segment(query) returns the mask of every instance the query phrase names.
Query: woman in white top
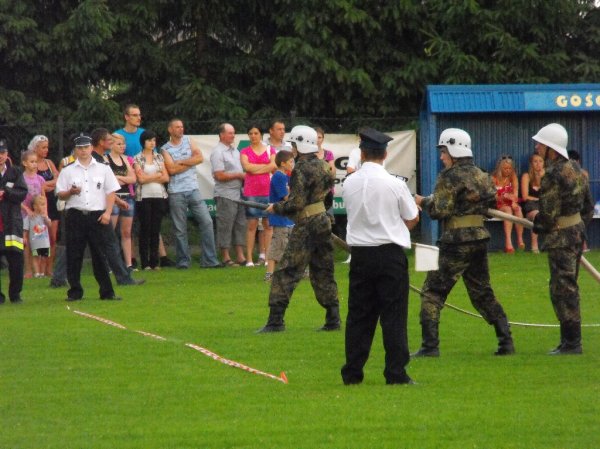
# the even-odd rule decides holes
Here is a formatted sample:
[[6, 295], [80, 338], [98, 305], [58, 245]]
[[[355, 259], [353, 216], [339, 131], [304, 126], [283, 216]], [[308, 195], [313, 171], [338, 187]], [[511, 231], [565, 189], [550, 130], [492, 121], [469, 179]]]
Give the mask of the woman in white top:
[[159, 236], [162, 218], [167, 210], [167, 193], [165, 185], [169, 180], [169, 175], [165, 167], [162, 155], [156, 152], [156, 133], [146, 129], [140, 136], [140, 142], [142, 146], [142, 151], [134, 157], [134, 168], [137, 179], [136, 193], [135, 197], [140, 225], [139, 240], [139, 247], [141, 267], [147, 270], [159, 270]]

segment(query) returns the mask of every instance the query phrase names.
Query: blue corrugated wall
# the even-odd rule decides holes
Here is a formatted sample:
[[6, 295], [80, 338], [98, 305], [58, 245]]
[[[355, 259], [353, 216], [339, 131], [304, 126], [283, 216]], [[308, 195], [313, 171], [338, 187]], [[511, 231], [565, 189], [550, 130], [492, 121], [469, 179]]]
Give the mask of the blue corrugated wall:
[[[485, 170], [492, 172], [500, 155], [509, 153], [516, 162], [520, 176], [527, 168], [529, 155], [534, 151], [534, 143], [531, 138], [540, 128], [549, 123], [556, 122], [564, 125], [569, 134], [568, 150], [576, 150], [581, 154], [582, 166], [590, 173], [590, 184], [595, 201], [600, 200], [600, 112], [565, 112], [561, 113], [529, 112], [516, 112], [512, 113], [457, 113], [431, 114], [421, 113], [421, 151], [420, 155], [421, 177], [421, 189], [424, 195], [432, 191], [437, 173], [442, 169], [435, 146], [440, 132], [445, 128], [454, 127], [465, 129], [471, 135], [474, 156], [476, 164]], [[437, 237], [437, 224], [423, 217], [422, 226], [423, 240], [432, 244]], [[600, 232], [590, 232], [590, 247], [600, 247]]]

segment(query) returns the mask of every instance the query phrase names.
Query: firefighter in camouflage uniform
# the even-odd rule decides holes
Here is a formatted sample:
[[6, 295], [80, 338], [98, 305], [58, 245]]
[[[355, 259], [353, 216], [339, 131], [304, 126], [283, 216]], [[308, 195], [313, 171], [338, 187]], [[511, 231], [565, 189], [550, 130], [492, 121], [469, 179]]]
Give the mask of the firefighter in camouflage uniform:
[[439, 175], [433, 194], [427, 197], [416, 195], [416, 203], [434, 219], [440, 220], [443, 226], [443, 231], [438, 243], [440, 249], [438, 270], [428, 272], [421, 294], [420, 322], [422, 327], [422, 346], [412, 357], [439, 357], [439, 345], [438, 330], [441, 310], [451, 290], [461, 275], [472, 303], [475, 308], [488, 323], [494, 326], [499, 343], [495, 355], [505, 355], [514, 353], [514, 347], [507, 318], [501, 305], [496, 299], [490, 284], [487, 251], [487, 244], [490, 236], [482, 221], [488, 208], [495, 207], [495, 187], [489, 175], [474, 165], [469, 134], [460, 129], [449, 128], [443, 131], [439, 140], [440, 158], [445, 168]]
[[593, 202], [588, 183], [583, 175], [580, 167], [576, 162], [569, 160], [567, 149], [568, 135], [564, 127], [559, 124], [554, 123], [541, 128], [533, 138], [536, 143], [536, 152], [546, 151], [546, 170], [541, 184], [539, 204], [540, 208], [534, 222], [534, 232], [544, 236], [543, 249], [547, 251], [550, 270], [550, 296], [553, 307], [560, 324], [560, 343], [550, 354], [557, 355], [582, 353], [581, 338], [581, 321], [579, 301], [579, 291], [577, 281], [581, 256], [585, 239], [585, 225], [591, 220], [593, 213]]
[[269, 298], [270, 314], [266, 325], [258, 332], [279, 332], [285, 330], [284, 315], [295, 287], [303, 276], [306, 266], [309, 266], [311, 284], [320, 305], [326, 309], [326, 318], [321, 330], [339, 330], [341, 325], [337, 286], [334, 276], [334, 251], [331, 233], [331, 221], [326, 211], [332, 204], [331, 190], [333, 182], [328, 165], [317, 157], [317, 132], [308, 126], [297, 126], [292, 129], [290, 139], [299, 154], [297, 161], [290, 180], [290, 191], [288, 199], [268, 206], [267, 212], [288, 216], [294, 220], [295, 224], [283, 255], [273, 274]]

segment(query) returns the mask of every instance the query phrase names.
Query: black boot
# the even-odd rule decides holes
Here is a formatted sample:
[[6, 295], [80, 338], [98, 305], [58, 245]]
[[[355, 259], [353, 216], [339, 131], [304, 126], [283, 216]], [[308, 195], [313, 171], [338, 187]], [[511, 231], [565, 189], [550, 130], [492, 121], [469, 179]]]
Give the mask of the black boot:
[[339, 305], [334, 305], [332, 306], [328, 306], [326, 312], [326, 317], [325, 324], [318, 330], [325, 331], [329, 331], [340, 330], [341, 326], [341, 321], [339, 313]]
[[498, 348], [494, 355], [507, 355], [514, 354], [515, 350], [510, 330], [510, 326], [506, 317], [503, 317], [493, 323], [498, 341]]
[[561, 345], [550, 353], [552, 355], [575, 355], [582, 354], [581, 335], [581, 322], [566, 322], [561, 324], [561, 330], [563, 334], [564, 341]]
[[422, 343], [421, 347], [417, 352], [412, 354], [411, 357], [439, 357], [439, 353], [438, 322], [430, 320], [425, 320], [421, 322], [422, 330]]
[[262, 328], [257, 331], [257, 333], [262, 333], [281, 332], [285, 330], [284, 318], [285, 308], [273, 306], [270, 309], [270, 313], [266, 325]]
[[565, 344], [565, 323], [561, 322], [560, 323], [560, 341], [559, 345], [548, 353], [550, 355], [557, 355], [564, 346]]

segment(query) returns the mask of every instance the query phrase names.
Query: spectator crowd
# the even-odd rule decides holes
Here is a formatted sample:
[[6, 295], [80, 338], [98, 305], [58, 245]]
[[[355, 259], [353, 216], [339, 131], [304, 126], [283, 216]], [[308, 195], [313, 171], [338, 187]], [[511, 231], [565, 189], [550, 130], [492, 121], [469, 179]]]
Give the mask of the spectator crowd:
[[[86, 242], [90, 243], [94, 272], [101, 287], [100, 298], [119, 299], [108, 285], [105, 273], [112, 272], [118, 285], [139, 285], [144, 281], [132, 277], [137, 270], [159, 270], [165, 267], [189, 269], [192, 265], [187, 219], [193, 219], [199, 227], [200, 268], [213, 268], [266, 266], [265, 281], [270, 281], [276, 264], [281, 258], [294, 223], [288, 218], [266, 212], [267, 204], [288, 198], [290, 174], [294, 168], [295, 150], [284, 138], [287, 129], [283, 120], [273, 120], [266, 134], [256, 123], [246, 128], [250, 145], [239, 150], [234, 144], [235, 128], [227, 122], [218, 127], [218, 142], [211, 152], [210, 165], [215, 184], [214, 197], [217, 211], [214, 223], [198, 186], [196, 166], [207, 162], [200, 148], [185, 132], [183, 120], [174, 118], [168, 124], [169, 140], [159, 145], [156, 132], [141, 127], [142, 114], [138, 105], [130, 104], [124, 108], [124, 127], [113, 132], [99, 127], [88, 134], [82, 133], [72, 140], [72, 153], [64, 157], [57, 166], [48, 157], [50, 142], [46, 136], [35, 135], [18, 161], [10, 161], [6, 139], [0, 140], [0, 231], [4, 234], [1, 251], [5, 257], [10, 279], [9, 294], [11, 302], [20, 302], [23, 279], [49, 277], [51, 287], [60, 287], [79, 282], [73, 271], [80, 270], [80, 262], [73, 264], [73, 257], [82, 258]], [[529, 159], [529, 169], [519, 178], [514, 161], [509, 154], [499, 158], [492, 176], [496, 187], [496, 208], [509, 214], [533, 220], [538, 211], [539, 192], [544, 171], [544, 154], [538, 154], [537, 150]], [[511, 231], [516, 230], [516, 248], [524, 251], [523, 227], [507, 221], [503, 224], [506, 254], [515, 252]], [[317, 127], [317, 156], [334, 178], [333, 153], [323, 147], [324, 131]], [[84, 235], [69, 226], [81, 226], [96, 212], [100, 227], [73, 248], [72, 239]], [[162, 223], [167, 216], [171, 219], [174, 261], [168, 257], [161, 231]], [[348, 173], [359, 170], [361, 162], [357, 152], [349, 156]], [[264, 209], [246, 207], [240, 204], [240, 199], [265, 204]], [[75, 291], [69, 290], [67, 300], [79, 300], [83, 294], [78, 286]], [[539, 253], [537, 234], [531, 233], [531, 252]], [[94, 168], [97, 163], [105, 167], [100, 172]], [[99, 202], [90, 204], [95, 193]], [[82, 171], [77, 172], [73, 166], [81, 166]], [[84, 153], [89, 145], [90, 158]], [[83, 216], [74, 218], [75, 210]], [[0, 292], [0, 303], [6, 301]]]

